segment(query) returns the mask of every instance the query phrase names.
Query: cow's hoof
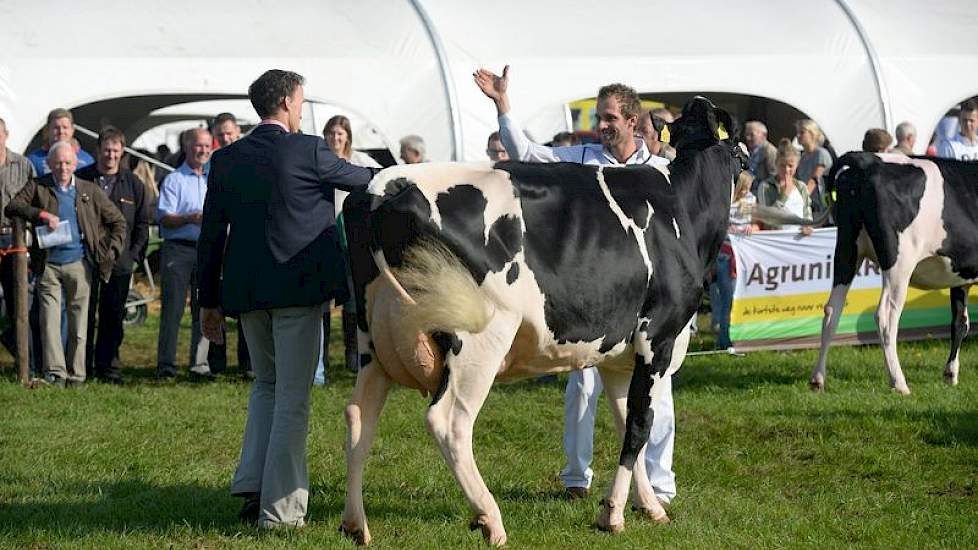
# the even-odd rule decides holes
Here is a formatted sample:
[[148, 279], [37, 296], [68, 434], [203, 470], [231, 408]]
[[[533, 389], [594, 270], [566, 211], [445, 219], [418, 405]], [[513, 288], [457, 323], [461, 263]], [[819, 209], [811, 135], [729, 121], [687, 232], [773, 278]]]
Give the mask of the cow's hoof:
[[365, 525], [361, 527], [345, 521], [344, 520], [338, 530], [346, 537], [350, 539], [359, 546], [365, 546], [370, 544], [371, 538], [369, 531]]
[[469, 526], [470, 530], [480, 529], [486, 543], [491, 546], [498, 547], [504, 546], [507, 541], [507, 536], [503, 528], [500, 520], [493, 521], [486, 514], [481, 514], [474, 517]]
[[621, 533], [624, 529], [624, 521], [619, 510], [616, 515], [616, 508], [613, 504], [606, 500], [602, 500], [600, 504], [600, 508], [597, 520], [597, 527], [601, 530], [613, 534]]
[[654, 510], [652, 508], [640, 507], [633, 507], [633, 510], [639, 514], [644, 518], [661, 525], [667, 524], [671, 521], [667, 513], [664, 509]]
[[944, 382], [949, 385], [954, 386], [958, 385], [958, 378], [957, 373], [947, 372], [947, 370], [944, 374]]
[[899, 385], [894, 385], [892, 389], [896, 393], [903, 395], [910, 395], [911, 392], [909, 388], [906, 384], [901, 384]]
[[824, 392], [825, 387], [823, 381], [816, 379], [812, 379], [809, 383], [809, 387], [811, 391], [816, 393], [820, 393]]

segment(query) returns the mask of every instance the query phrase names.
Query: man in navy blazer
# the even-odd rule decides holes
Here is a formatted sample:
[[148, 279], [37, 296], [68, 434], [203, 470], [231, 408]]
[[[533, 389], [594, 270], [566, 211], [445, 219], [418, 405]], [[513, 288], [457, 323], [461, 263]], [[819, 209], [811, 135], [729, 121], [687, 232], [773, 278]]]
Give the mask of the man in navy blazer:
[[331, 300], [345, 301], [349, 293], [335, 220], [334, 188], [350, 191], [366, 188], [375, 171], [354, 166], [335, 156], [322, 138], [299, 134], [304, 93], [302, 75], [282, 70], [268, 70], [249, 87], [249, 97], [262, 121], [248, 136], [213, 153], [198, 245], [199, 298], [204, 336], [221, 343], [224, 315], [238, 316], [251, 354], [255, 377], [250, 399], [240, 461], [230, 492], [246, 499], [239, 516], [262, 527], [303, 526], [309, 494], [306, 452], [310, 390], [318, 357], [323, 306]]

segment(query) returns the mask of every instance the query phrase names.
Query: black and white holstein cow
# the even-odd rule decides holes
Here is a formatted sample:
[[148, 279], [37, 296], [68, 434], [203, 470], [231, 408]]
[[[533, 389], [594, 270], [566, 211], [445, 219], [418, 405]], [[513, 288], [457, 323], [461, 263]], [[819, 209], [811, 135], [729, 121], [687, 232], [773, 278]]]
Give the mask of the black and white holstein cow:
[[[487, 543], [500, 546], [507, 541], [499, 508], [477, 469], [472, 450], [472, 427], [493, 382], [598, 365], [623, 444], [618, 468], [598, 516], [598, 527], [611, 531], [622, 530], [630, 482], [634, 482], [633, 504], [646, 516], [661, 523], [669, 520], [648, 481], [643, 460], [638, 460], [649, 434], [657, 382], [680, 367], [690, 337], [686, 328], [701, 298], [705, 270], [716, 255], [726, 231], [733, 182], [740, 170], [735, 126], [728, 115], [701, 96], [689, 102], [671, 132], [679, 155], [666, 171], [648, 167], [601, 167], [572, 164], [427, 164], [394, 167], [377, 174], [366, 195], [348, 197], [344, 211], [358, 302], [362, 367], [346, 415], [348, 424], [346, 501], [341, 530], [362, 545], [370, 540], [362, 497], [363, 469], [381, 410], [392, 381], [433, 395], [426, 422], [475, 515], [471, 528], [480, 528]], [[721, 123], [731, 135], [726, 142], [716, 138]]]
[[944, 372], [945, 381], [952, 385], [958, 382], [958, 351], [969, 327], [966, 299], [968, 286], [978, 280], [978, 163], [934, 158], [912, 158], [895, 154], [849, 153], [840, 158], [829, 177], [838, 192], [834, 212], [838, 228], [834, 262], [833, 287], [825, 308], [819, 357], [809, 384], [816, 392], [824, 389], [828, 351], [858, 266], [867, 257], [876, 262], [882, 270], [882, 291], [876, 315], [881, 342], [892, 388], [902, 394], [910, 394], [896, 351], [898, 324], [909, 286], [924, 289], [951, 289], [951, 350]]

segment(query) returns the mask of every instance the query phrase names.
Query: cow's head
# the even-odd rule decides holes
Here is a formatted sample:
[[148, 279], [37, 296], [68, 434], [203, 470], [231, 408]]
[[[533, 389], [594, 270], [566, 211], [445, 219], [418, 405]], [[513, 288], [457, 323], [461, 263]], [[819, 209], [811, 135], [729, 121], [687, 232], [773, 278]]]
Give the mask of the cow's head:
[[702, 149], [723, 141], [732, 146], [736, 144], [739, 134], [739, 127], [737, 123], [729, 113], [713, 104], [710, 100], [702, 96], [695, 96], [684, 105], [680, 118], [669, 125], [670, 144], [679, 151], [683, 149]]

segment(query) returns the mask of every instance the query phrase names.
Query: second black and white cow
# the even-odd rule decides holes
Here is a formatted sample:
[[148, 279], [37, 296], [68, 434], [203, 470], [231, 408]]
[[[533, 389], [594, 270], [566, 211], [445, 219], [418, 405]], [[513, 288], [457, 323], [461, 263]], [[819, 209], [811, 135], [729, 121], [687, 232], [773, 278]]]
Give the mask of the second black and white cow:
[[896, 392], [910, 393], [896, 351], [898, 324], [909, 286], [924, 289], [951, 289], [952, 332], [951, 349], [944, 373], [947, 383], [957, 384], [959, 370], [958, 351], [969, 326], [966, 302], [968, 286], [978, 280], [978, 163], [934, 158], [912, 158], [895, 154], [849, 153], [839, 159], [830, 176], [836, 190], [835, 216], [838, 228], [834, 262], [833, 287], [825, 308], [819, 357], [809, 384], [815, 391], [824, 389], [828, 351], [858, 265], [867, 257], [876, 262], [882, 270], [882, 291], [876, 317], [891, 385]]
[[[679, 154], [667, 171], [648, 167], [600, 167], [571, 164], [430, 164], [394, 167], [378, 174], [369, 189], [370, 197], [348, 197], [344, 211], [350, 243], [361, 333], [361, 368], [348, 410], [347, 495], [341, 530], [362, 544], [370, 540], [362, 498], [363, 467], [382, 406], [392, 381], [433, 395], [426, 422], [463, 491], [486, 541], [497, 546], [507, 541], [499, 509], [477, 469], [472, 451], [472, 428], [493, 382], [598, 365], [623, 443], [618, 470], [597, 518], [601, 529], [620, 531], [630, 483], [634, 482], [633, 504], [656, 522], [669, 520], [648, 482], [643, 460], [636, 460], [648, 439], [657, 382], [679, 368], [688, 342], [687, 325], [701, 299], [704, 271], [716, 254], [725, 234], [733, 182], [740, 170], [739, 149], [731, 144], [737, 132], [729, 116], [702, 97], [689, 102], [671, 131]], [[730, 132], [729, 142], [717, 138], [721, 124]]]

